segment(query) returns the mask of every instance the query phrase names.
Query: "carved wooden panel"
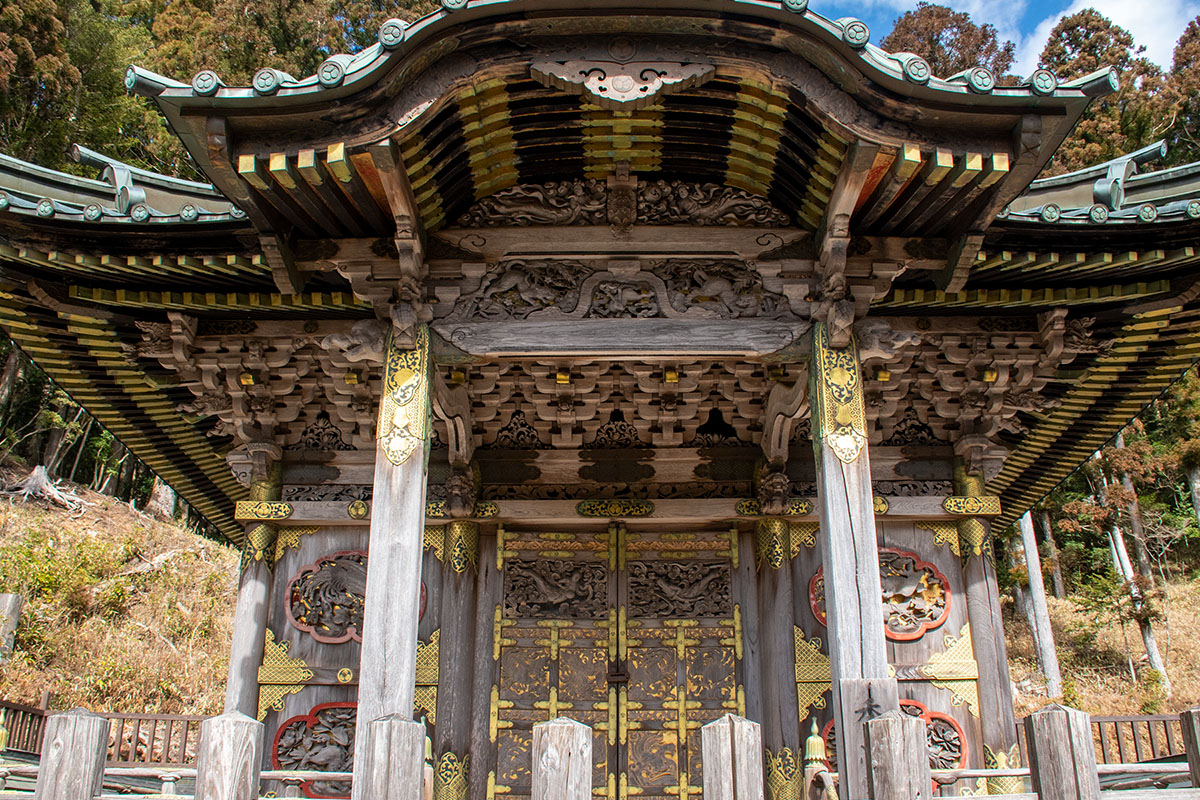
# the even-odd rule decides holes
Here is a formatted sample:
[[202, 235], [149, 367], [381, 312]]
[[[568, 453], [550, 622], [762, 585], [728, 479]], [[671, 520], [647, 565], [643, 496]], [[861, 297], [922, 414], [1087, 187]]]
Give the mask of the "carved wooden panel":
[[731, 583], [731, 571], [728, 562], [680, 561], [635, 561], [629, 565], [630, 617], [686, 618], [727, 616], [732, 614]]
[[[945, 575], [934, 565], [923, 560], [915, 553], [893, 548], [880, 547], [878, 551], [882, 593], [881, 603], [885, 622], [885, 635], [893, 641], [909, 641], [921, 638], [926, 632], [942, 625], [949, 616], [951, 597], [950, 584]], [[809, 590], [810, 603], [819, 624], [826, 625], [823, 574], [823, 568], [819, 568], [810, 581]]]
[[[276, 734], [271, 752], [273, 764], [276, 769], [297, 770], [311, 770], [331, 772], [352, 771], [356, 723], [356, 703], [327, 703], [313, 707], [308, 714], [290, 718], [281, 724]], [[344, 798], [350, 795], [349, 782], [321, 781], [306, 781], [300, 785], [304, 795], [311, 798]]]
[[607, 607], [607, 571], [603, 565], [582, 563], [564, 559], [539, 559], [535, 561], [512, 561], [506, 565], [504, 585], [506, 615], [539, 619], [598, 619], [605, 615]]
[[[926, 733], [929, 764], [931, 769], [962, 769], [966, 763], [966, 736], [962, 728], [954, 718], [944, 713], [933, 711], [918, 701], [903, 699], [900, 702], [900, 710], [904, 713], [922, 720], [926, 723]], [[827, 761], [831, 769], [836, 768], [836, 750], [835, 721], [829, 720], [822, 730], [822, 736], [825, 740]]]
[[367, 568], [367, 554], [363, 551], [343, 551], [326, 555], [299, 570], [289, 583], [287, 612], [289, 620], [297, 629], [307, 632], [316, 640], [323, 643], [336, 644], [352, 640], [361, 642]]

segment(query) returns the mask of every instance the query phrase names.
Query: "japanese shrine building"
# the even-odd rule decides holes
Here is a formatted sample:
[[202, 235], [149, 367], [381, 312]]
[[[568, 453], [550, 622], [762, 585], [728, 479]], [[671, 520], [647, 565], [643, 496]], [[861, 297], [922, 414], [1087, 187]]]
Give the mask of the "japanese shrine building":
[[[1035, 181], [1091, 100], [1117, 87], [1112, 70], [1067, 83], [1040, 69], [1022, 86], [1002, 86], [982, 67], [942, 79], [918, 56], [879, 51], [858, 19], [826, 20], [799, 0], [675, 0], [634, 7], [614, 0], [443, 0], [443, 9], [412, 24], [391, 20], [364, 52], [330, 57], [313, 77], [260, 70], [249, 87], [229, 87], [208, 70], [183, 83], [131, 67], [129, 89], [152, 96], [211, 185], [154, 175], [78, 148], [77, 158], [104, 171], [95, 181], [0, 157], [0, 328], [244, 553], [226, 707], [265, 721], [269, 765], [351, 772], [356, 720], [412, 714], [428, 727], [438, 798], [528, 797], [531, 725], [562, 714], [592, 726], [597, 796], [700, 797], [699, 726], [732, 710], [762, 724], [769, 798], [799, 798], [804, 742], [815, 723], [849, 798], [866, 795], [861, 720], [895, 707], [925, 719], [935, 766], [1010, 766], [1019, 760], [989, 530], [1011, 523], [1172, 382], [1199, 354], [1200, 166], [1145, 172], [1161, 148], [1069, 175]], [[310, 782], [307, 797], [347, 796], [346, 783]], [[944, 794], [1007, 790], [999, 781], [942, 788]]]

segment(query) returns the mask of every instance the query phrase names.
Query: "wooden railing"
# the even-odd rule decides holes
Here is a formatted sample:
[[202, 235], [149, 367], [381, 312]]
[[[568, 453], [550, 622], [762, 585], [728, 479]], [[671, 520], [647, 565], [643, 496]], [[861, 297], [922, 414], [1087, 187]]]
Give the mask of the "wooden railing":
[[104, 713], [111, 723], [107, 761], [109, 765], [120, 767], [144, 765], [165, 766], [182, 766], [194, 764], [199, 738], [200, 724], [208, 717], [200, 716]]
[[[1097, 760], [1099, 764], [1123, 764], [1162, 760], [1182, 759], [1185, 752], [1179, 715], [1160, 715], [1091, 716], [1091, 724]], [[1023, 721], [1017, 723], [1017, 739], [1020, 744], [1022, 763], [1029, 763]]]
[[8, 731], [9, 736], [7, 746], [7, 750], [30, 755], [40, 754], [44, 732], [46, 711], [44, 709], [0, 700], [0, 722]]

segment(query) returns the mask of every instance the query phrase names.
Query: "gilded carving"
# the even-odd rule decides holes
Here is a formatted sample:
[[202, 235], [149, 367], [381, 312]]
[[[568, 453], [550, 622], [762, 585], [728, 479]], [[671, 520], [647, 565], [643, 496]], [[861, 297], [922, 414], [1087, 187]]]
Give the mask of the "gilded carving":
[[970, 516], [992, 516], [1001, 514], [1001, 507], [999, 498], [994, 496], [952, 496], [944, 499], [942, 505], [944, 510], [949, 514]]
[[[352, 772], [356, 726], [356, 703], [337, 702], [317, 705], [307, 714], [290, 718], [279, 726], [271, 752], [274, 769], [331, 772]], [[300, 788], [306, 797], [315, 798], [349, 797], [350, 792], [349, 781], [305, 781]]]
[[273, 557], [273, 562], [278, 562], [288, 549], [300, 550], [302, 537], [317, 533], [321, 529], [315, 525], [311, 527], [283, 527], [277, 532]]
[[268, 628], [265, 634], [264, 660], [258, 671], [259, 701], [257, 719], [262, 721], [270, 710], [282, 711], [283, 707], [283, 698], [290, 694], [298, 693], [315, 676], [302, 659], [292, 658], [288, 655], [290, 642], [276, 642], [273, 632]]
[[962, 523], [931, 521], [916, 523], [916, 527], [930, 531], [933, 535], [934, 545], [947, 546], [955, 556], [961, 556], [959, 525]]
[[634, 500], [615, 499], [611, 500], [586, 500], [577, 504], [576, 512], [579, 516], [598, 518], [638, 517], [650, 516], [654, 510], [654, 503], [643, 500]]
[[461, 520], [456, 520], [445, 526], [445, 546], [449, 556], [452, 569], [457, 573], [463, 573], [469, 568], [475, 568], [478, 564], [479, 538], [479, 524], [474, 522]]
[[321, 557], [316, 563], [301, 568], [290, 582], [287, 591], [287, 615], [292, 625], [322, 643], [337, 644], [352, 640], [361, 642], [367, 571], [367, 554], [362, 551], [342, 551]]
[[852, 336], [848, 347], [834, 349], [830, 344], [828, 330], [824, 324], [816, 324], [813, 330], [815, 391], [818, 401], [819, 436], [828, 444], [839, 460], [849, 464], [856, 460], [866, 442], [866, 425], [857, 350]]
[[394, 342], [389, 342], [386, 360], [377, 430], [384, 455], [394, 465], [398, 466], [406, 462], [428, 437], [430, 416], [427, 363], [429, 338], [428, 328], [417, 325], [415, 347], [410, 350], [400, 350]]
[[634, 111], [656, 102], [660, 94], [682, 90], [704, 83], [716, 73], [713, 64], [649, 61], [639, 62], [572, 60], [567, 62], [538, 61], [531, 65], [531, 76], [546, 86], [581, 95], [602, 108], [617, 111]]
[[357, 499], [350, 502], [347, 506], [347, 515], [352, 519], [360, 520], [365, 518], [369, 515], [370, 509], [369, 503], [361, 499]]
[[[1009, 769], [1016, 768], [1021, 766], [1019, 745], [1014, 743], [1007, 751], [993, 751], [985, 742], [984, 747], [984, 769]], [[986, 783], [986, 792], [990, 795], [1016, 794], [1024, 791], [1024, 779], [1020, 776], [990, 777]]]
[[765, 787], [768, 800], [803, 800], [803, 770], [801, 762], [796, 753], [791, 748], [782, 748], [777, 752], [765, 751], [766, 763], [766, 774]]
[[[951, 597], [948, 579], [932, 564], [921, 560], [917, 554], [893, 548], [879, 548], [878, 553], [882, 595], [882, 607], [885, 623], [885, 635], [893, 641], [912, 641], [920, 638], [928, 631], [944, 624], [949, 615]], [[822, 625], [826, 624], [823, 567], [816, 572], [810, 582], [810, 603], [814, 614]]]
[[539, 559], [535, 561], [507, 559], [504, 568], [504, 615], [511, 617], [522, 617], [540, 619], [601, 619], [607, 616], [608, 594], [608, 573], [604, 564], [552, 559]]
[[434, 774], [434, 781], [433, 794], [434, 800], [466, 800], [468, 791], [468, 780], [470, 760], [470, 755], [460, 757], [451, 752], [446, 752], [438, 759]]
[[722, 617], [732, 613], [731, 574], [729, 562], [677, 561], [631, 561], [628, 566], [629, 603], [628, 612], [631, 617], [677, 618]]
[[[803, 516], [811, 514], [813, 510], [813, 506], [810, 500], [799, 497], [790, 497], [779, 515], [786, 516]], [[738, 502], [734, 509], [739, 516], [758, 516], [762, 513], [759, 499], [746, 499]]]
[[[494, 501], [475, 502], [470, 518], [483, 519], [496, 516], [499, 512], [499, 507]], [[426, 517], [430, 519], [446, 519], [450, 517], [446, 501], [431, 501], [426, 503]]]
[[760, 519], [756, 525], [756, 560], [760, 568], [764, 564], [773, 569], [781, 568], [790, 554], [792, 549], [790, 525], [786, 519], [770, 517]]
[[252, 500], [248, 501], [237, 501], [235, 508], [235, 517], [240, 520], [261, 520], [272, 521], [286, 519], [291, 516], [293, 509], [292, 504], [281, 501]]
[[808, 639], [799, 626], [794, 626], [795, 661], [795, 675], [799, 713], [801, 718], [808, 716], [810, 710], [824, 709], [826, 705], [824, 695], [831, 687], [831, 669], [829, 657], [821, 652], [821, 640], [817, 638]]

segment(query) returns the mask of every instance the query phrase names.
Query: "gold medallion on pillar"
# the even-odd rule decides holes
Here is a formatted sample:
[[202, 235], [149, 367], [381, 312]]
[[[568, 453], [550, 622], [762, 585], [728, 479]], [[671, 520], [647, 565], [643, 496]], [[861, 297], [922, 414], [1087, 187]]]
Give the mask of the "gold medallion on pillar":
[[415, 349], [409, 350], [396, 349], [390, 337], [385, 362], [382, 394], [377, 433], [383, 451], [389, 462], [398, 466], [406, 462], [426, 439], [429, 425], [428, 354], [429, 332], [423, 324], [417, 328]]
[[850, 346], [843, 348], [830, 347], [827, 329], [824, 323], [817, 323], [813, 330], [813, 352], [815, 393], [819, 412], [816, 418], [818, 430], [813, 432], [827, 443], [838, 459], [845, 463], [851, 463], [858, 458], [866, 441], [866, 431], [861, 376], [856, 345], [852, 336]]

